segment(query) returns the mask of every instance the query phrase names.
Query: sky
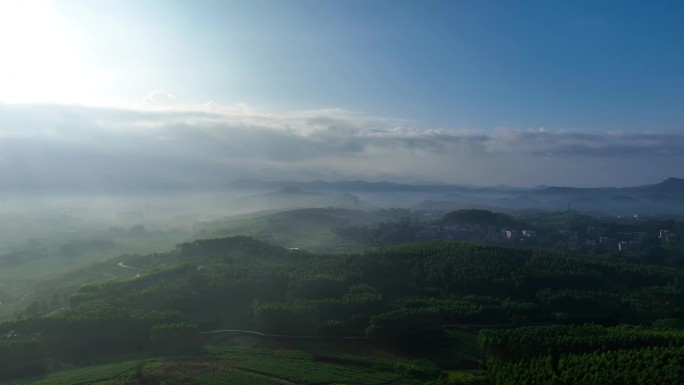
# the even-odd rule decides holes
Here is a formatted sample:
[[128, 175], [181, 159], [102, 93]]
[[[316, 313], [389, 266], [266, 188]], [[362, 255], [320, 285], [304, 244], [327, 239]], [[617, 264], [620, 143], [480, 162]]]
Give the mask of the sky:
[[402, 182], [423, 181], [489, 186], [498, 185], [624, 186], [655, 183], [668, 177], [684, 177], [684, 9], [680, 1], [487, 1], [317, 0], [277, 1], [79, 0], [1, 0], [0, 13], [0, 189], [130, 188], [142, 184], [210, 186], [221, 180], [245, 178], [305, 180], [367, 179]]

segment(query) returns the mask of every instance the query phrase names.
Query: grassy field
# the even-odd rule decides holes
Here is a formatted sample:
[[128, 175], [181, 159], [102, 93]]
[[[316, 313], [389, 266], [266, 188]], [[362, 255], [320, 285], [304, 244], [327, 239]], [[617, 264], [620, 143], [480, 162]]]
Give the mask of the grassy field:
[[[241, 348], [219, 348], [214, 352], [221, 355], [232, 367], [250, 372], [257, 373], [287, 380], [299, 384], [307, 385], [341, 383], [364, 385], [377, 385], [397, 383], [403, 378], [394, 371], [392, 366], [382, 365], [373, 366], [359, 365], [350, 360], [344, 364], [321, 361], [313, 354], [297, 350], [276, 350]], [[359, 362], [363, 361], [360, 357]]]
[[220, 384], [243, 385], [272, 385], [277, 384], [300, 385], [346, 384], [371, 385], [410, 384], [426, 384], [426, 379], [408, 377], [396, 370], [397, 362], [411, 362], [402, 360], [390, 360], [374, 357], [341, 353], [327, 353], [317, 354], [295, 349], [268, 349], [237, 346], [215, 346], [205, 346], [206, 354], [190, 357], [158, 357], [89, 366], [62, 369], [40, 376], [10, 382], [8, 385], [90, 385], [159, 384], [216, 385]]
[[55, 372], [36, 378], [16, 381], [9, 383], [12, 385], [21, 385], [25, 384], [40, 385], [68, 385], [91, 384], [106, 385], [125, 384], [134, 379], [136, 372], [136, 368], [145, 362], [133, 361], [123, 362], [80, 368]]
[[212, 385], [226, 384], [237, 385], [270, 385], [281, 384], [278, 380], [254, 373], [250, 373], [232, 369], [218, 362], [204, 361], [197, 361], [144, 360], [140, 361], [131, 361], [72, 369], [55, 372], [41, 377], [11, 382], [7, 385], [120, 385], [144, 383], [154, 384], [163, 383], [167, 384]]

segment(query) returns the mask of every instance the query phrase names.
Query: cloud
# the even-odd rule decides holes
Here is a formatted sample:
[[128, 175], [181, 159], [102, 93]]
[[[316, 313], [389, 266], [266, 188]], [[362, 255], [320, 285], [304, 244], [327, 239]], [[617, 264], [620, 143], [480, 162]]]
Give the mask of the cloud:
[[600, 158], [636, 156], [645, 157], [654, 157], [680, 154], [684, 147], [684, 134], [676, 133], [654, 133], [612, 132], [596, 134], [560, 131], [538, 130], [507, 130], [498, 130], [492, 135], [493, 143], [492, 149], [502, 151], [523, 151], [540, 156], [579, 157], [596, 157]]
[[202, 106], [206, 109], [211, 112], [234, 114], [240, 114], [244, 115], [257, 114], [256, 110], [249, 105], [245, 103], [239, 103], [232, 105], [227, 106], [223, 106], [213, 101], [209, 101]]
[[172, 105], [177, 103], [175, 96], [166, 90], [167, 89], [157, 89], [150, 92], [142, 99], [143, 103], [149, 105]]
[[0, 105], [0, 191], [32, 188], [38, 191], [54, 189], [125, 191], [139, 189], [220, 188], [233, 179], [247, 177], [270, 179], [390, 179], [398, 181], [425, 179], [484, 185], [507, 184], [618, 185], [648, 183], [670, 176], [682, 176], [678, 166], [684, 159], [684, 133], [644, 133], [624, 132], [586, 133], [547, 129], [513, 129], [477, 130], [419, 127], [417, 123], [405, 120], [373, 116], [337, 109], [326, 109], [275, 114], [260, 113], [246, 105], [224, 107], [211, 102], [202, 106], [167, 109], [104, 108], [50, 105]]

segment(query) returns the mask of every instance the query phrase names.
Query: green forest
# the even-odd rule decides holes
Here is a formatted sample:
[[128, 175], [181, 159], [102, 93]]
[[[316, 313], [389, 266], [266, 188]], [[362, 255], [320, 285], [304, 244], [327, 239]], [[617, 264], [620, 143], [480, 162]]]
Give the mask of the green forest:
[[0, 0], [0, 385], [684, 385], [684, 0], [649, 1], [369, 0]]
[[[614, 254], [586, 254], [438, 240], [406, 243], [354, 253], [325, 254], [285, 248], [246, 235], [181, 242], [171, 252], [129, 256], [121, 262], [140, 274], [82, 286], [58, 307], [38, 303], [14, 320], [0, 323], [0, 379], [20, 383], [57, 383], [86, 370], [112, 374], [99, 383], [225, 383], [225, 368], [239, 367], [243, 383], [288, 381], [292, 383], [331, 384], [350, 376], [347, 383], [466, 384], [673, 384], [684, 379], [684, 272], [679, 267], [653, 264]], [[307, 373], [336, 369], [340, 372], [307, 379]], [[188, 375], [201, 364], [207, 368], [199, 371], [213, 380]], [[507, 220], [498, 214], [493, 220]]]

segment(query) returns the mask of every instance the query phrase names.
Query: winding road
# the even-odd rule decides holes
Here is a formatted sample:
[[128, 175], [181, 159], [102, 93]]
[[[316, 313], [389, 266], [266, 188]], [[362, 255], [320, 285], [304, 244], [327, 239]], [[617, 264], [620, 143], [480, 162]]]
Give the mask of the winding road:
[[[131, 269], [133, 270], [140, 271], [141, 269], [126, 265], [124, 262], [121, 262], [117, 263], [117, 265], [123, 268]], [[139, 273], [135, 275], [134, 278], [140, 277], [140, 275]]]
[[124, 262], [119, 262], [117, 265], [123, 268], [133, 269], [136, 270], [141, 270], [138, 268], [132, 267], [124, 264]]

